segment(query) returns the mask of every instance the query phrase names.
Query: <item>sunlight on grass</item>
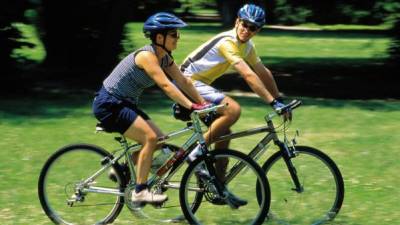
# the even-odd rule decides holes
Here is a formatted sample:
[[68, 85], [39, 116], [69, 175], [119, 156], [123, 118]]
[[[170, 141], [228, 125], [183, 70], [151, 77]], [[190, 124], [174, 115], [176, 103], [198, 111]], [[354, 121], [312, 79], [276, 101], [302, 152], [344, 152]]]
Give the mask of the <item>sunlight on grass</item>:
[[[398, 122], [400, 115], [400, 102], [394, 101], [372, 100], [368, 101], [319, 99], [303, 98], [304, 105], [294, 112], [294, 120], [290, 127], [290, 137], [295, 129], [300, 129], [299, 145], [309, 145], [319, 148], [329, 155], [338, 165], [344, 177], [346, 190], [344, 203], [341, 212], [332, 224], [372, 224], [393, 224], [400, 219], [400, 214], [397, 209], [399, 192], [398, 165], [400, 140]], [[57, 149], [67, 144], [83, 142], [95, 144], [110, 150], [116, 149], [118, 145], [110, 134], [94, 134], [94, 126], [96, 122], [90, 111], [91, 96], [69, 95], [62, 98], [39, 99], [24, 101], [0, 100], [0, 129], [5, 132], [0, 132], [0, 156], [1, 160], [0, 167], [0, 203], [3, 207], [0, 211], [0, 220], [12, 224], [51, 224], [49, 220], [43, 213], [38, 200], [36, 187], [39, 173], [46, 159]], [[145, 95], [143, 107], [164, 132], [168, 132], [183, 127], [184, 123], [172, 120], [169, 107], [172, 102], [157, 94]], [[241, 118], [232, 130], [239, 131], [263, 124], [263, 116], [271, 110], [257, 98], [235, 97], [243, 106]], [[253, 148], [262, 135], [232, 140], [232, 148], [245, 152]], [[149, 224], [149, 221], [141, 221], [133, 217], [125, 208], [115, 223], [120, 224]], [[272, 145], [259, 162], [263, 163], [267, 157], [277, 149]], [[307, 219], [307, 215], [303, 215], [295, 224]]]
[[[332, 58], [341, 59], [362, 59], [383, 58], [387, 57], [386, 51], [391, 39], [386, 35], [378, 34], [346, 33], [325, 33], [324, 31], [318, 32], [302, 32], [286, 31], [278, 32], [274, 30], [264, 29], [259, 35], [255, 36], [254, 41], [257, 47], [257, 51], [260, 57], [267, 60], [270, 58], [279, 57], [282, 62], [284, 57], [290, 58], [322, 59], [327, 58], [328, 60]], [[175, 59], [180, 64], [188, 54], [217, 33], [224, 31], [216, 24], [190, 23], [190, 26], [181, 30], [181, 38], [178, 44], [178, 49], [173, 52]], [[124, 56], [135, 49], [149, 43], [143, 36], [141, 23], [128, 23], [125, 28], [125, 38], [123, 41], [124, 51], [120, 57]]]
[[[348, 30], [368, 30], [367, 27], [359, 26], [342, 26], [338, 25], [333, 27], [329, 26], [311, 26], [323, 29], [319, 31], [294, 31], [286, 30], [278, 31], [264, 28], [254, 39], [259, 56], [268, 64], [295, 62], [302, 64], [299, 60], [303, 59], [316, 60], [326, 60], [330, 62], [334, 59], [337, 63], [344, 59], [353, 59], [378, 60], [387, 58], [387, 49], [390, 43], [390, 39], [388, 35], [379, 34], [342, 32]], [[178, 45], [178, 49], [173, 52], [176, 61], [179, 65], [189, 53], [194, 50], [200, 45], [218, 33], [228, 29], [223, 29], [216, 23], [189, 23], [189, 26], [181, 30], [182, 35]], [[33, 46], [24, 45], [13, 51], [13, 57], [18, 58], [21, 62], [25, 60], [31, 60], [35, 62], [41, 62], [45, 57], [45, 50], [38, 36], [34, 26], [21, 23], [12, 24], [20, 30], [22, 37], [19, 41], [29, 43]], [[120, 41], [123, 49], [118, 58], [122, 58], [131, 52], [151, 42], [144, 37], [142, 30], [143, 23], [137, 22], [130, 22], [125, 25], [125, 30], [124, 39]], [[370, 28], [371, 29], [378, 30], [387, 29], [381, 26]]]
[[13, 50], [12, 57], [17, 58], [18, 61], [23, 62], [26, 60], [31, 60], [39, 63], [45, 59], [46, 53], [43, 45], [38, 35], [38, 31], [34, 26], [21, 23], [13, 23], [12, 26], [18, 29], [21, 33], [21, 38], [18, 39], [18, 41], [23, 43], [21, 47]]

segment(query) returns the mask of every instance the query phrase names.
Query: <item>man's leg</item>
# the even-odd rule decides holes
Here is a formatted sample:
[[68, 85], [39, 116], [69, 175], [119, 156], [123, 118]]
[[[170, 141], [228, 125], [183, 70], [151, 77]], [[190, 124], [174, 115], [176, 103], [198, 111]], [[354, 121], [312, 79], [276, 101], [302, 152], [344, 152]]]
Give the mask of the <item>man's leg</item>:
[[[205, 139], [207, 143], [212, 143], [214, 139], [220, 136], [231, 133], [230, 128], [235, 122], [239, 119], [241, 111], [240, 106], [236, 101], [231, 98], [226, 96], [222, 101], [221, 104], [228, 104], [226, 108], [225, 108], [219, 112], [219, 116], [211, 125], [209, 130], [205, 134]], [[216, 149], [225, 149], [229, 147], [229, 140], [225, 141], [214, 144]]]
[[[213, 142], [214, 139], [220, 136], [225, 135], [231, 133], [230, 127], [239, 119], [241, 111], [240, 106], [236, 101], [229, 97], [225, 97], [220, 104], [227, 104], [227, 107], [222, 110], [219, 113], [220, 116], [212, 123], [209, 130], [205, 134], [205, 139], [208, 144]], [[224, 159], [221, 159], [216, 162], [216, 169], [217, 175], [221, 182], [225, 180], [225, 174], [228, 161]], [[219, 142], [215, 144], [215, 150], [222, 149], [228, 149], [230, 140], [226, 140], [228, 141]]]
[[[225, 97], [221, 103], [228, 104], [227, 108], [224, 109], [220, 114], [221, 116], [216, 119], [211, 125], [210, 128], [205, 135], [206, 140], [212, 140], [207, 143], [212, 143], [214, 139], [222, 135], [225, 135], [231, 133], [230, 127], [239, 119], [241, 111], [240, 106], [236, 101], [229, 97]], [[216, 175], [219, 181], [225, 184], [226, 177], [225, 177], [227, 169], [229, 162], [227, 158], [219, 158], [215, 164]], [[247, 201], [238, 197], [229, 191], [229, 200], [218, 198], [214, 199], [213, 204], [228, 204], [238, 207], [246, 205]], [[215, 144], [215, 150], [218, 151], [218, 149], [229, 149], [229, 140], [223, 142], [219, 142]]]

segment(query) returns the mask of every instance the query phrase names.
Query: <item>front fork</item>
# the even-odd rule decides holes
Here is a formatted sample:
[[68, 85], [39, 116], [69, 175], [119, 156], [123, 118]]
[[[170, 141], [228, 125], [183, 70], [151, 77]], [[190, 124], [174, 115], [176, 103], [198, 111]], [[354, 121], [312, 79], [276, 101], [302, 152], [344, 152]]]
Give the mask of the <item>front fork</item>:
[[296, 144], [295, 138], [294, 137], [290, 144], [285, 135], [285, 139], [284, 142], [279, 141], [275, 141], [276, 145], [279, 147], [281, 152], [282, 152], [283, 158], [287, 167], [293, 182], [294, 186], [295, 187], [291, 190], [298, 192], [296, 193], [301, 193], [305, 190], [304, 189], [299, 180], [299, 179], [295, 165], [293, 164], [291, 159], [297, 157], [295, 146]]

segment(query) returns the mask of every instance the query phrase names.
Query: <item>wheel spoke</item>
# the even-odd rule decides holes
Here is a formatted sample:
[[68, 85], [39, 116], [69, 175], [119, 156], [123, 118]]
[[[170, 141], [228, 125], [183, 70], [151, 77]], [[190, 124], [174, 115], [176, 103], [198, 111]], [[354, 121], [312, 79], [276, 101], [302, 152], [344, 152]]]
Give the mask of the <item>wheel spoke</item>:
[[[193, 162], [183, 176], [180, 194], [182, 209], [189, 223], [202, 224], [226, 224], [230, 223], [235, 224], [260, 224], [264, 220], [269, 207], [269, 191], [264, 173], [256, 163], [242, 153], [226, 150], [220, 150], [212, 153], [213, 161], [226, 162], [219, 165], [213, 164], [216, 174], [216, 178], [220, 182], [224, 183], [225, 177], [221, 174], [222, 167], [226, 171], [232, 171], [235, 165], [242, 165], [241, 170], [247, 169], [246, 174], [238, 171], [231, 177], [227, 185], [222, 184], [223, 189], [223, 193], [219, 194], [218, 188], [215, 185], [214, 178], [206, 168], [203, 162], [204, 157], [200, 158]], [[199, 189], [204, 190], [202, 201], [198, 201], [198, 207], [194, 211], [192, 203], [199, 193], [194, 191], [195, 186]], [[256, 192], [256, 183], [262, 183], [263, 190], [266, 191], [261, 195], [264, 197], [260, 205], [257, 201]], [[228, 218], [222, 215], [229, 215]]]
[[61, 149], [54, 154], [46, 163], [41, 173], [39, 181], [39, 195], [42, 206], [49, 218], [56, 223], [71, 224], [104, 223], [109, 223], [113, 221], [119, 213], [123, 206], [123, 197], [120, 191], [123, 183], [123, 179], [119, 172], [115, 172], [117, 182], [112, 181], [107, 175], [112, 167], [97, 176], [91, 183], [83, 184], [83, 181], [90, 177], [102, 168], [101, 161], [108, 153], [97, 147], [89, 145], [72, 145]]
[[342, 177], [337, 167], [331, 159], [319, 150], [301, 146], [296, 148], [297, 152], [297, 156], [291, 159], [291, 161], [296, 169], [300, 184], [303, 189], [301, 192], [295, 191], [295, 186], [289, 174], [288, 169], [284, 161], [280, 152], [277, 153], [267, 160], [263, 167], [270, 182], [271, 190], [271, 212], [274, 216], [273, 219], [292, 224], [318, 224], [322, 221], [332, 220], [336, 215], [340, 209], [343, 200], [344, 190]]

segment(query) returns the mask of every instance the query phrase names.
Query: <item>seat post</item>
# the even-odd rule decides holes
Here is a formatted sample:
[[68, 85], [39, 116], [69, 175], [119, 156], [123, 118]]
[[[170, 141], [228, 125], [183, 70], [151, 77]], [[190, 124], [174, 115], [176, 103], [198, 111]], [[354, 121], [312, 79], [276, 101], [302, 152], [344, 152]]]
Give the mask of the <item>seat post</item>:
[[120, 143], [123, 148], [127, 148], [128, 147], [127, 140], [123, 135], [119, 135], [121, 136], [114, 137], [115, 140]]

